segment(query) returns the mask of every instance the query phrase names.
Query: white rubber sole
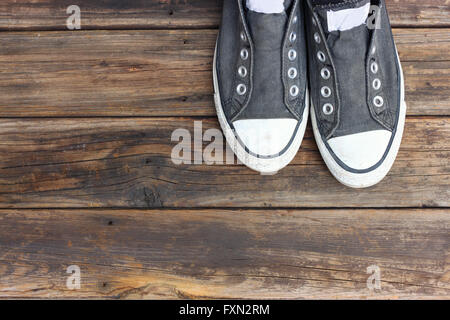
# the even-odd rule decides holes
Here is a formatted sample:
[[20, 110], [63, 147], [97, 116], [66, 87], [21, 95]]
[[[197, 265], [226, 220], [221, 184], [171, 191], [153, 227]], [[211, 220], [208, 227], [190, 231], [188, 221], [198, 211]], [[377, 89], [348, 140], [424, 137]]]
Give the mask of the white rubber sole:
[[290, 146], [284, 153], [277, 157], [271, 158], [258, 158], [247, 152], [237, 139], [234, 131], [230, 126], [223, 111], [221, 101], [217, 76], [216, 64], [217, 45], [214, 57], [213, 68], [214, 90], [215, 90], [214, 97], [215, 105], [220, 125], [227, 141], [230, 147], [240, 161], [241, 162], [252, 170], [265, 174], [274, 174], [276, 173], [285, 167], [293, 160], [301, 145], [307, 125], [307, 121], [309, 114], [309, 100], [310, 102], [308, 91], [306, 91], [305, 102], [305, 109], [303, 115], [302, 121]]
[[347, 171], [338, 164], [330, 153], [322, 139], [322, 137], [318, 129], [314, 107], [311, 100], [311, 118], [315, 139], [322, 157], [333, 176], [340, 182], [348, 187], [357, 188], [367, 188], [375, 185], [384, 179], [392, 167], [397, 156], [402, 140], [405, 122], [407, 106], [405, 102], [404, 83], [404, 79], [402, 67], [397, 52], [397, 58], [399, 62], [401, 82], [401, 102], [399, 118], [399, 123], [389, 152], [382, 164], [372, 171], [360, 174]]

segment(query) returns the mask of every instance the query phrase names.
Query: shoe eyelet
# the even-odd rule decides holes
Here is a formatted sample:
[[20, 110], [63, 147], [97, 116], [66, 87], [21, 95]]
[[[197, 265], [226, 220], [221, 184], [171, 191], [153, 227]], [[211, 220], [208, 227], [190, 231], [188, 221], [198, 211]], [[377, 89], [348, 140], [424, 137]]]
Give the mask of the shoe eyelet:
[[326, 98], [330, 97], [332, 93], [331, 89], [327, 86], [325, 86], [321, 88], [321, 95], [325, 98]]
[[240, 34], [240, 37], [242, 41], [246, 42], [247, 41], [247, 37], [244, 31], [243, 30]]
[[321, 43], [321, 39], [319, 33], [315, 33], [314, 35], [314, 39], [317, 44], [320, 44]]
[[297, 34], [295, 32], [291, 32], [290, 36], [289, 37], [291, 43], [294, 43], [295, 42], [297, 38]]
[[246, 49], [242, 49], [240, 53], [240, 56], [242, 60], [247, 60], [249, 55], [248, 50]]
[[291, 79], [295, 79], [297, 77], [298, 73], [297, 69], [292, 67], [292, 69], [291, 67], [288, 71], [288, 77]]
[[238, 95], [242, 96], [243, 94], [244, 96], [247, 91], [247, 87], [243, 84], [239, 84], [237, 87], [236, 92], [237, 90]]
[[298, 21], [298, 16], [294, 16], [293, 20], [292, 21], [293, 24], [296, 24]]
[[375, 79], [374, 79], [372, 84], [373, 88], [373, 89], [378, 90], [381, 88], [381, 80], [377, 78]]
[[293, 97], [297, 97], [299, 94], [299, 90], [298, 86], [294, 85], [290, 88], [290, 95]]
[[238, 73], [240, 77], [245, 78], [247, 75], [247, 70], [244, 66], [240, 66], [238, 69]]
[[383, 106], [384, 104], [384, 99], [380, 96], [375, 96], [373, 100], [373, 105], [374, 103], [375, 107], [379, 108]]
[[289, 50], [288, 55], [290, 61], [294, 61], [297, 57], [297, 53], [294, 49], [290, 49], [292, 50]]
[[317, 59], [318, 57], [319, 61], [324, 62], [326, 61], [326, 57], [324, 53], [322, 51], [318, 51], [317, 55]]
[[327, 103], [323, 105], [323, 109], [322, 110], [325, 115], [330, 115], [334, 112], [334, 108], [332, 104], [328, 103]]
[[321, 76], [324, 80], [328, 80], [331, 76], [331, 74], [328, 68], [327, 69], [326, 67], [322, 69], [321, 72]]
[[374, 61], [373, 63], [372, 61], [370, 68], [372, 73], [375, 74], [377, 73], [379, 68], [377, 63]]

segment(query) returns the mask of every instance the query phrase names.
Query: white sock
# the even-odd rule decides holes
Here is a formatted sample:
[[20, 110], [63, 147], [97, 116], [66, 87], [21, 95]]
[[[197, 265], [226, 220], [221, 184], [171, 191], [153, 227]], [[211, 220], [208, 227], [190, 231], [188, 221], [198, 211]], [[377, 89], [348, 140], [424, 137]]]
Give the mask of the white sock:
[[358, 8], [346, 9], [335, 11], [331, 10], [327, 11], [328, 30], [329, 32], [336, 31], [342, 31], [349, 30], [355, 27], [365, 24], [369, 14], [370, 8], [370, 2], [365, 5]]
[[260, 13], [268, 14], [281, 13], [285, 11], [284, 2], [284, 0], [247, 0], [247, 8], [252, 11]]

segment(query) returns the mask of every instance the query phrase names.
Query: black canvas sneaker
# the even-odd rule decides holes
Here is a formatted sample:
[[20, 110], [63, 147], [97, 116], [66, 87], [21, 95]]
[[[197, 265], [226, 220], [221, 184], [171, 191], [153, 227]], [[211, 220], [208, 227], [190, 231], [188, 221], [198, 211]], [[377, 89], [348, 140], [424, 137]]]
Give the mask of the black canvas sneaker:
[[312, 123], [317, 144], [324, 160], [331, 172], [341, 183], [354, 188], [368, 187], [377, 184], [386, 176], [393, 164], [400, 146], [405, 122], [406, 106], [404, 99], [404, 83], [402, 70], [394, 40], [384, 0], [306, 0], [305, 17], [307, 28], [307, 34]]
[[215, 103], [220, 124], [230, 146], [240, 161], [249, 167], [262, 173], [275, 173], [290, 163], [298, 151], [303, 138], [308, 116], [309, 102], [306, 73], [306, 54], [304, 30], [304, 20], [298, 0], [285, 1], [286, 11], [278, 14], [263, 14], [248, 10], [243, 0], [224, 0], [223, 17], [214, 59], [214, 75]]

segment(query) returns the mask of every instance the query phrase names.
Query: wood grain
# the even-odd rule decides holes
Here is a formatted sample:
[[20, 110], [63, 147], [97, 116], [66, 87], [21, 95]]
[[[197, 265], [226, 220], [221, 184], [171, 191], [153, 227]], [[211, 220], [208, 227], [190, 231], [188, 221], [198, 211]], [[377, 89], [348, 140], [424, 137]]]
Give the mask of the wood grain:
[[[150, 0], [146, 1], [140, 0], [106, 0], [102, 1], [82, 0], [75, 1], [71, 0], [3, 0], [0, 4], [0, 30], [62, 30], [66, 28], [66, 19], [70, 16], [66, 12], [67, 7], [76, 4], [81, 8], [82, 29], [131, 29], [174, 28], [217, 28], [221, 19], [222, 0]], [[386, 0], [387, 5], [393, 26], [410, 27], [450, 27], [450, 8], [447, 0], [409, 0], [405, 6], [405, 2], [396, 0]]]
[[[450, 298], [450, 216], [448, 210], [423, 209], [417, 210], [317, 210], [309, 211], [275, 210], [159, 210], [143, 211], [81, 210], [0, 210], [0, 298], [63, 298], [67, 297], [88, 298], [156, 299], [255, 298], [377, 299]], [[67, 268], [71, 265], [78, 265], [81, 270], [81, 290], [70, 290], [66, 288]], [[367, 268], [374, 265], [380, 268], [381, 290], [369, 290], [367, 286]]]
[[[274, 176], [262, 176], [241, 165], [220, 165], [194, 164], [194, 154], [201, 157], [202, 153], [210, 143], [205, 141], [202, 148], [194, 149], [190, 154], [191, 164], [175, 165], [171, 158], [173, 148], [180, 140], [171, 141], [172, 133], [178, 129], [186, 129], [194, 140], [194, 122], [201, 119], [189, 118], [171, 118], [149, 119], [144, 118], [102, 119], [17, 119], [0, 121], [0, 206], [9, 208], [106, 207], [130, 207], [143, 208], [166, 207], [423, 207], [448, 207], [450, 196], [450, 119], [446, 117], [437, 118], [415, 117], [407, 120], [403, 143], [397, 160], [389, 175], [383, 182], [372, 188], [361, 190], [350, 189], [340, 184], [331, 176], [318, 152], [311, 131], [307, 131], [302, 147], [292, 164]], [[217, 129], [212, 133], [222, 137], [216, 119], [202, 119], [200, 137], [209, 129]], [[181, 159], [176, 152], [174, 160]], [[206, 160], [211, 160], [207, 153]]]
[[[161, 31], [117, 31], [0, 33], [0, 117], [29, 117], [150, 116], [215, 116], [212, 94], [212, 60], [216, 35], [216, 30], [165, 30]], [[406, 78], [406, 95], [409, 115], [450, 115], [450, 29], [396, 29], [395, 33]]]
[[[4, 0], [0, 1], [0, 197], [0, 298], [64, 298], [183, 299], [231, 298], [358, 299], [450, 299], [450, 8], [448, 0], [386, 0], [405, 74], [408, 117], [402, 146], [394, 167], [384, 181], [371, 189], [355, 190], [344, 187], [330, 175], [318, 151], [310, 127], [294, 162], [276, 176], [261, 176], [240, 165], [174, 164], [170, 156], [177, 141], [170, 141], [173, 131], [184, 128], [194, 137], [194, 123], [201, 124], [200, 136], [207, 131], [219, 134], [212, 98], [212, 58], [221, 12], [222, 0], [31, 0]], [[67, 7], [74, 4], [81, 6], [83, 31], [66, 31]], [[77, 264], [81, 269], [81, 290], [68, 290], [66, 267]], [[381, 272], [381, 291], [367, 289], [367, 267], [377, 265]], [[210, 142], [200, 142], [200, 151], [193, 147], [192, 158], [200, 156]]]

